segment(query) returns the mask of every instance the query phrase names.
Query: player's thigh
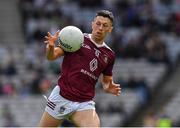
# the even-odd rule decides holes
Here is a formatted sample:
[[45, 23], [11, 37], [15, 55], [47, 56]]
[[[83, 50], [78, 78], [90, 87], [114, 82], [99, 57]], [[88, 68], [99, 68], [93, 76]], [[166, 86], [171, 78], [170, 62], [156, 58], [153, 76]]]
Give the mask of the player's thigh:
[[38, 126], [41, 127], [58, 127], [62, 122], [62, 120], [60, 120], [56, 119], [49, 114], [47, 114], [49, 113], [45, 111], [42, 116]]
[[89, 109], [87, 110], [77, 111], [72, 114], [71, 119], [75, 124], [76, 125], [82, 127], [100, 127], [100, 121], [98, 116], [95, 110], [96, 109]]

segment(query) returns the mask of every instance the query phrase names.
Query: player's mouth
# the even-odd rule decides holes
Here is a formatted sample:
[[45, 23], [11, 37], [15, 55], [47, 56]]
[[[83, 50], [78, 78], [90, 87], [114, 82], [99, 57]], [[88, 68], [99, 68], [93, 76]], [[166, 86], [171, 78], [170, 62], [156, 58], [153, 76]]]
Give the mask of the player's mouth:
[[97, 37], [98, 36], [102, 36], [102, 33], [100, 32], [96, 32]]

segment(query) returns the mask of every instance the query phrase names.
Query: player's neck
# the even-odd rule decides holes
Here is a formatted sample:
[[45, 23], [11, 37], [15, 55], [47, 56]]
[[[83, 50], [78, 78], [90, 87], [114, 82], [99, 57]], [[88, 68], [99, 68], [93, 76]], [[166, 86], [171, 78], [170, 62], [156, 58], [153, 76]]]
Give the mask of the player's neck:
[[105, 40], [99, 40], [95, 38], [93, 38], [95, 37], [91, 35], [90, 37], [93, 42], [99, 45], [103, 45], [104, 41]]

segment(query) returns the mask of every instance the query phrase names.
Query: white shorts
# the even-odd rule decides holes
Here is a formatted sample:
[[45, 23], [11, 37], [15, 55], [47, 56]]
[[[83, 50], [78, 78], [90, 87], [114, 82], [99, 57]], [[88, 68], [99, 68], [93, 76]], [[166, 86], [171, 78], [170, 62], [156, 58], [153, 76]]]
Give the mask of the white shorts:
[[95, 102], [91, 100], [92, 101], [83, 102], [79, 103], [81, 102], [75, 102], [68, 100], [64, 98], [59, 94], [60, 90], [59, 86], [56, 86], [51, 93], [48, 99], [47, 100], [47, 105], [45, 109], [45, 111], [49, 113], [52, 116], [57, 119], [61, 119], [68, 118], [73, 112], [77, 111], [81, 111], [91, 109], [95, 109]]

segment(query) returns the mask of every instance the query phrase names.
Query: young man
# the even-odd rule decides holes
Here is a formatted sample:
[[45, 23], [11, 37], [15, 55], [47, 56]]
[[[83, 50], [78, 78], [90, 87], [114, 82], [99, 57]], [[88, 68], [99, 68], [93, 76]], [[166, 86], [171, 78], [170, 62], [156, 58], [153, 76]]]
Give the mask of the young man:
[[113, 94], [117, 96], [120, 94], [121, 90], [120, 85], [113, 82], [112, 73], [113, 65], [115, 60], [115, 56], [113, 51], [106, 45], [104, 41], [108, 33], [112, 33], [111, 32], [113, 28], [113, 23], [114, 17], [112, 13], [106, 10], [100, 10], [96, 15], [92, 23], [92, 34], [84, 34], [84, 42], [81, 48], [77, 51], [72, 53], [66, 52], [59, 46], [55, 47], [55, 43], [57, 39], [59, 31], [56, 32], [53, 36], [48, 32], [45, 43], [47, 43], [46, 53], [48, 60], [54, 60], [64, 55], [62, 66], [62, 71], [61, 76], [58, 81], [58, 84], [53, 90], [47, 101], [47, 105], [44, 113], [40, 121], [39, 126], [50, 127], [50, 126], [54, 127], [59, 126], [64, 118], [68, 118], [73, 121], [75, 125], [82, 127], [100, 127], [100, 123], [99, 118], [95, 110], [95, 104], [93, 100], [95, 93], [95, 85], [100, 75], [102, 74], [102, 85], [105, 92]]

